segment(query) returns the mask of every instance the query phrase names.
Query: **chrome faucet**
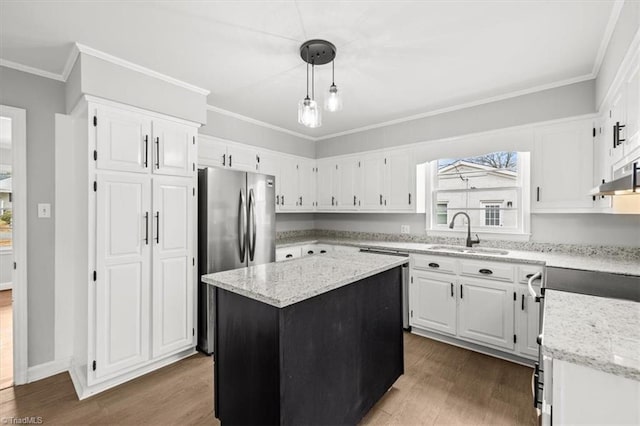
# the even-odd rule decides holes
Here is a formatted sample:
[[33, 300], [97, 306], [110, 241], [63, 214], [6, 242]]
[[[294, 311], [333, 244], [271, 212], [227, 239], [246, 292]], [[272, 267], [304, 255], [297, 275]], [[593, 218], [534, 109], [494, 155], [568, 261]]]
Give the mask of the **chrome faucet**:
[[476, 233], [476, 238], [474, 239], [471, 238], [471, 231], [470, 218], [468, 214], [464, 212], [457, 212], [453, 217], [449, 225], [449, 228], [452, 229], [454, 228], [454, 224], [455, 220], [458, 215], [464, 215], [467, 219], [467, 223], [468, 227], [467, 231], [466, 246], [469, 247], [473, 247], [473, 244], [479, 244], [480, 241], [478, 236]]

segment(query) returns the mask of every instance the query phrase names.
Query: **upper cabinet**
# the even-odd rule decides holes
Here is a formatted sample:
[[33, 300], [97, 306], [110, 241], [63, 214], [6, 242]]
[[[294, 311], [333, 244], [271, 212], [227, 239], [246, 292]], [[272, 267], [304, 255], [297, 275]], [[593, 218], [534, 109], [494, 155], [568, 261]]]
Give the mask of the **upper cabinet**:
[[118, 171], [145, 173], [151, 171], [156, 174], [179, 176], [192, 176], [194, 169], [194, 164], [191, 158], [192, 147], [196, 142], [196, 130], [194, 126], [184, 124], [180, 122], [163, 119], [123, 109], [101, 105], [96, 105], [93, 111], [93, 125], [96, 129], [96, 150], [93, 155], [98, 169]]
[[535, 140], [532, 158], [531, 204], [533, 212], [558, 211], [566, 212], [592, 209], [594, 205], [593, 198], [590, 194], [593, 184], [593, 132], [594, 126], [593, 119], [566, 122], [540, 127], [535, 130]]
[[238, 170], [252, 172], [261, 172], [260, 165], [262, 159], [260, 153], [260, 148], [257, 147], [224, 141], [213, 137], [200, 135], [198, 154], [198, 164], [201, 166], [210, 166], [223, 167]]

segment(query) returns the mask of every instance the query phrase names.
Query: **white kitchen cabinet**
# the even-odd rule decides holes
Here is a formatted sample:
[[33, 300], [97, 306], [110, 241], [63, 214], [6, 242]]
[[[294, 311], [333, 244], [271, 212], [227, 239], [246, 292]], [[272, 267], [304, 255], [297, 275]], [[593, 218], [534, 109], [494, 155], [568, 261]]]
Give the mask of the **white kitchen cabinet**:
[[454, 280], [455, 276], [448, 276], [444, 274], [435, 274], [418, 271], [413, 271], [411, 278], [409, 297], [410, 305], [410, 325], [453, 335], [457, 334], [456, 317], [456, 286]]
[[95, 363], [99, 368], [93, 368], [95, 374], [88, 377], [90, 384], [96, 383], [146, 362], [149, 358], [150, 270], [151, 266], [150, 233], [151, 195], [150, 176], [142, 175], [108, 173], [97, 175], [96, 219], [95, 323]]
[[278, 186], [277, 203], [280, 210], [297, 210], [299, 203], [299, 193], [300, 183], [298, 177], [298, 164], [295, 158], [283, 157], [280, 163], [279, 173], [280, 183]]
[[627, 131], [625, 123], [626, 119], [627, 95], [624, 84], [614, 96], [609, 109], [608, 119], [605, 125], [606, 131], [604, 139], [610, 141], [609, 150], [609, 158], [608, 163], [611, 165], [617, 163], [623, 158]]
[[[70, 270], [73, 277], [74, 307], [73, 354], [70, 371], [78, 396], [82, 399], [183, 358], [194, 352], [195, 278], [194, 240], [196, 156], [198, 141], [196, 137], [198, 124], [95, 98], [90, 101], [81, 100], [72, 116], [75, 129], [73, 140], [59, 142], [64, 153], [70, 146], [78, 153], [73, 164], [64, 164], [73, 172], [61, 173], [56, 182], [68, 191], [70, 203], [58, 206], [58, 215], [73, 216], [78, 225], [73, 232], [73, 243], [61, 263]], [[136, 145], [136, 153], [109, 156], [126, 142]], [[149, 138], [140, 130], [144, 126], [149, 132]], [[132, 161], [120, 161], [128, 155]], [[92, 153], [97, 150], [97, 161]]]
[[153, 356], [158, 357], [188, 346], [192, 343], [194, 334], [193, 323], [193, 278], [192, 269], [194, 261], [193, 242], [194, 227], [193, 222], [193, 181], [190, 177], [180, 179], [164, 177], [158, 177], [153, 179], [153, 286], [152, 290], [153, 310]]
[[234, 145], [229, 144], [227, 147], [227, 166], [232, 169], [250, 172], [259, 172], [259, 164], [258, 160], [259, 156], [259, 148], [248, 145], [232, 144]]
[[98, 105], [93, 109], [93, 125], [96, 129], [96, 149], [95, 158], [99, 169], [146, 173], [152, 162], [152, 145], [151, 120], [148, 116], [107, 106]]
[[414, 208], [415, 204], [415, 171], [416, 165], [410, 151], [397, 150], [385, 153], [385, 168], [384, 189], [383, 193], [384, 197], [384, 205], [387, 210], [410, 210]]
[[204, 135], [199, 135], [198, 152], [198, 166], [205, 166], [226, 167], [228, 163], [227, 158], [227, 145], [224, 143], [214, 138]]
[[299, 199], [298, 210], [303, 211], [311, 211], [315, 209], [316, 199], [316, 183], [315, 160], [299, 158], [298, 162], [297, 177], [299, 184], [298, 195], [299, 193]]
[[385, 167], [383, 155], [376, 153], [371, 154], [363, 154], [361, 157], [361, 204], [360, 208], [363, 210], [384, 210], [384, 205]]
[[461, 278], [459, 283], [458, 334], [462, 337], [494, 346], [510, 350], [514, 350], [514, 295], [513, 284], [507, 284], [494, 281], [465, 278]]
[[359, 162], [357, 158], [353, 157], [340, 158], [336, 163], [336, 168], [334, 173], [335, 179], [334, 189], [336, 197], [336, 205], [338, 210], [355, 210], [359, 208], [360, 175]]
[[593, 183], [593, 129], [594, 125], [592, 118], [539, 127], [535, 131], [535, 141], [534, 152], [532, 156], [532, 212], [549, 212], [590, 211], [594, 205], [590, 193]]
[[152, 169], [154, 174], [170, 175], [177, 176], [192, 176], [195, 171], [195, 163], [193, 163], [191, 158], [192, 146], [195, 146], [195, 137], [196, 133], [195, 129], [190, 126], [168, 120], [156, 119], [152, 120], [153, 140], [153, 152], [154, 164]]
[[[538, 356], [538, 347], [537, 338], [540, 333], [539, 303], [531, 296], [525, 286], [517, 292], [516, 319], [516, 337], [517, 335], [516, 347], [517, 351], [523, 355], [533, 358]], [[540, 295], [540, 286], [534, 286], [535, 293]]]
[[335, 210], [335, 198], [334, 185], [336, 184], [335, 179], [335, 165], [334, 161], [326, 159], [317, 160], [317, 179], [316, 183], [317, 193], [317, 210]]

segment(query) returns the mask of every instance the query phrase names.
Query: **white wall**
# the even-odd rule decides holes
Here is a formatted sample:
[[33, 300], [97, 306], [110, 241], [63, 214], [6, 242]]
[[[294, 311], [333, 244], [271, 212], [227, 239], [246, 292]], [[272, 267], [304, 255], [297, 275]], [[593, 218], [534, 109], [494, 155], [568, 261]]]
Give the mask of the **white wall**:
[[294, 155], [312, 158], [316, 158], [315, 144], [313, 141], [290, 134], [248, 122], [232, 116], [222, 114], [208, 109], [207, 114], [207, 124], [200, 129], [199, 133], [221, 138], [241, 143], [265, 148]]
[[[54, 359], [54, 221], [56, 210], [54, 203], [54, 113], [65, 113], [65, 96], [63, 83], [25, 73], [0, 66], [0, 104], [26, 109], [27, 157], [27, 193], [28, 295], [28, 366], [34, 366]], [[52, 217], [48, 219], [38, 219], [37, 214], [37, 203], [52, 203]]]
[[627, 0], [624, 3], [617, 23], [610, 40], [600, 68], [595, 87], [595, 103], [596, 109], [599, 109], [611, 85], [632, 41], [637, 34], [640, 26], [640, 3], [636, 0]]

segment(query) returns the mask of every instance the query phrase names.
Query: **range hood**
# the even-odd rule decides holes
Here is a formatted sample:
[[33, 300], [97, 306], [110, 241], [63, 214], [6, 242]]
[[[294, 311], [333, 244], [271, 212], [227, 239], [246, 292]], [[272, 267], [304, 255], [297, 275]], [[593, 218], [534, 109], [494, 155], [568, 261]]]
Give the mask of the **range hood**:
[[640, 194], [640, 170], [639, 163], [636, 161], [628, 166], [626, 169], [631, 171], [609, 182], [604, 183], [591, 191], [591, 195], [597, 196], [606, 195], [621, 195]]

